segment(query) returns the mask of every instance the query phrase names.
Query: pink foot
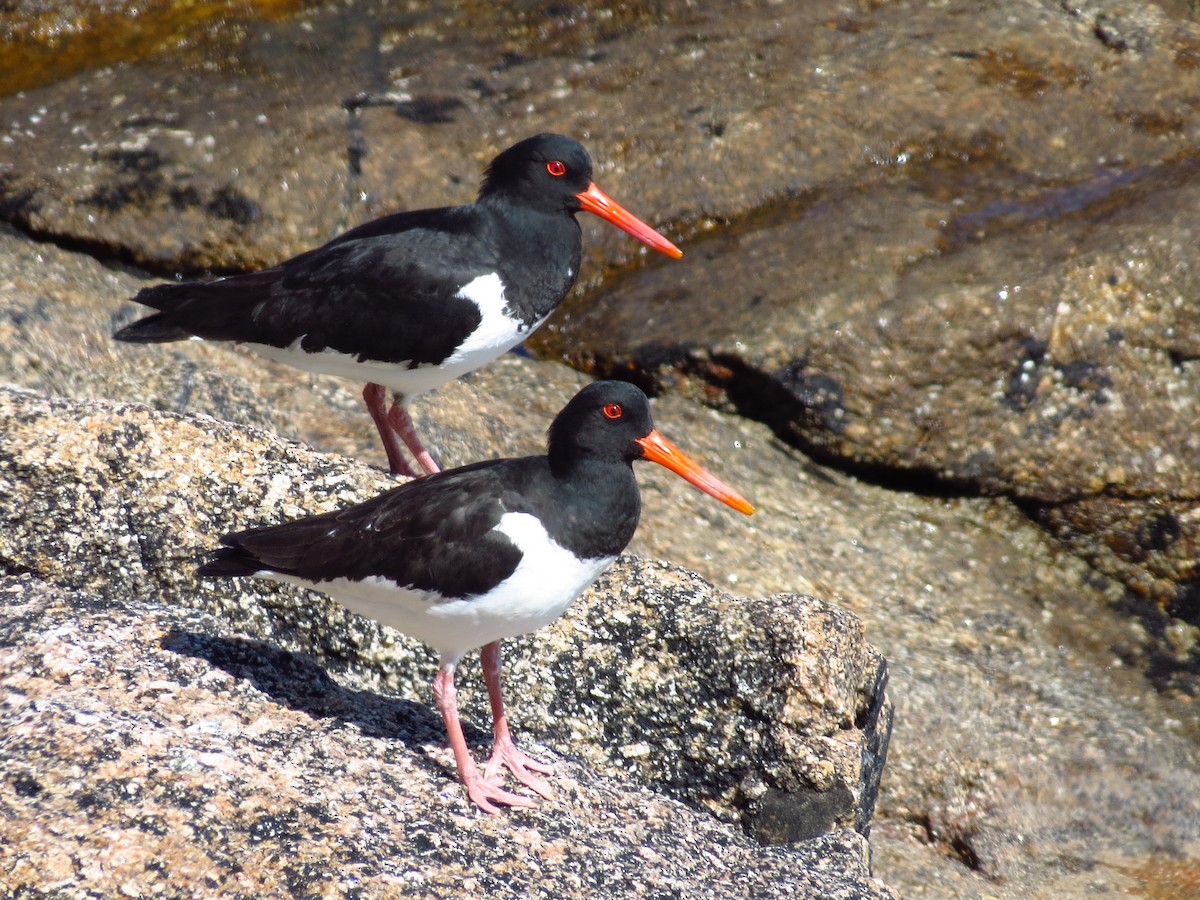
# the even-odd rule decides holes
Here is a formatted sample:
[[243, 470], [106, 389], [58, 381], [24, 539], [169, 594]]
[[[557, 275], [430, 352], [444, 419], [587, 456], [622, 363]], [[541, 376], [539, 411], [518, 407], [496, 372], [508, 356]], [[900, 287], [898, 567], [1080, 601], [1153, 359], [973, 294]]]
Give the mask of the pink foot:
[[549, 785], [535, 774], [552, 774], [554, 770], [552, 766], [534, 760], [516, 747], [509, 729], [502, 696], [500, 642], [492, 642], [481, 648], [481, 661], [493, 716], [493, 752], [484, 770], [486, 778], [492, 778], [503, 768], [507, 768], [518, 781], [548, 800], [553, 794]]
[[[442, 712], [450, 745], [454, 754], [459, 781], [463, 784], [471, 801], [482, 811], [491, 814], [497, 814], [501, 811], [496, 804], [514, 807], [532, 808], [537, 805], [535, 800], [504, 790], [490, 770], [481, 774], [472, 759], [463, 734], [458, 713], [454, 677], [457, 659], [444, 657], [435, 678], [433, 687], [435, 698]], [[523, 756], [508, 741], [509, 745], [514, 752]]]
[[521, 808], [533, 808], [537, 806], [537, 802], [529, 798], [504, 790], [496, 780], [487, 775], [476, 774], [474, 778], [468, 778], [465, 785], [469, 799], [483, 812], [494, 815], [502, 812], [496, 804]]
[[493, 780], [501, 768], [507, 768], [516, 780], [547, 800], [554, 795], [549, 785], [534, 773], [549, 775], [554, 773], [553, 766], [532, 759], [517, 747], [510, 737], [494, 744], [493, 752], [484, 769], [484, 778]]

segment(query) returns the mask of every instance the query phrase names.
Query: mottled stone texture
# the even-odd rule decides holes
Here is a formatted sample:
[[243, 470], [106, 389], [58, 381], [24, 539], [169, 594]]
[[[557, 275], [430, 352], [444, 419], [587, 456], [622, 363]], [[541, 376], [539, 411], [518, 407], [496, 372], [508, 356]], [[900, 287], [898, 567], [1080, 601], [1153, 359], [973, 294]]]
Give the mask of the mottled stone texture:
[[[581, 755], [601, 768], [624, 772], [726, 818], [740, 819], [762, 840], [776, 844], [815, 836], [835, 824], [868, 829], [891, 726], [891, 706], [883, 691], [887, 678], [884, 660], [865, 641], [860, 620], [816, 598], [785, 595], [756, 600], [735, 598], [714, 590], [698, 577], [669, 566], [624, 558], [594, 589], [603, 601], [586, 604], [548, 639], [556, 652], [527, 695], [539, 711], [543, 703], [549, 733], [573, 742]], [[583, 687], [565, 695], [558, 686], [574, 682]], [[679, 729], [680, 715], [689, 718], [690, 728]]]
[[28, 576], [0, 579], [0, 679], [6, 698], [0, 713], [5, 753], [4, 779], [0, 781], [0, 888], [11, 897], [446, 897], [471, 893], [531, 897], [819, 896], [861, 898], [895, 896], [867, 874], [866, 841], [854, 831], [839, 831], [787, 848], [764, 848], [711, 816], [538, 747], [557, 766], [555, 802], [489, 819], [471, 808], [452, 779], [453, 763], [441, 745], [440, 722], [426, 706], [364, 690], [350, 677], [333, 678], [309, 657], [231, 632], [224, 620], [180, 607], [100, 597], [51, 585]]
[[[678, 570], [628, 559], [546, 636], [521, 641], [506, 677], [523, 735], [578, 754], [596, 768], [663, 790], [776, 843], [813, 839], [838, 828], [868, 832], [892, 721], [882, 658], [866, 644], [860, 621], [820, 600], [783, 596], [757, 601], [735, 599]], [[364, 688], [389, 678], [420, 699], [428, 691], [429, 652], [306, 592], [248, 583], [198, 583], [192, 571], [222, 533], [344, 504], [376, 492], [391, 480], [374, 470], [285, 443], [273, 435], [203, 417], [184, 417], [123, 404], [43, 399], [32, 394], [0, 389], [0, 417], [7, 439], [0, 453], [0, 566], [87, 595], [104, 610], [132, 603], [201, 607], [218, 612], [225, 626], [256, 636], [255, 653], [272, 643], [313, 654]], [[310, 664], [311, 685], [296, 689], [308, 697], [333, 684]], [[209, 625], [205, 637], [220, 646], [247, 644]], [[436, 718], [425, 708], [419, 717], [435, 745], [441, 740]], [[318, 772], [324, 763], [321, 749], [293, 747]], [[126, 691], [136, 680], [127, 673], [105, 690]], [[179, 715], [190, 715], [187, 699], [171, 693]], [[121, 672], [119, 661], [103, 659], [105, 672]], [[165, 783], [169, 772], [155, 770], [144, 776]], [[33, 728], [28, 740], [51, 739]], [[455, 785], [434, 782], [453, 796]]]
[[[688, 246], [685, 261], [654, 259], [624, 234], [588, 221], [582, 290], [533, 345], [590, 370], [621, 373], [663, 392], [682, 388], [767, 423], [792, 443], [841, 467], [925, 488], [1010, 497], [1073, 552], [1144, 599], [1144, 618], [1158, 645], [1155, 668], [1170, 687], [1200, 691], [1200, 613], [1193, 598], [1200, 555], [1200, 451], [1188, 413], [1200, 399], [1195, 247], [1200, 31], [1193, 4], [1006, 0], [775, 3], [698, 0], [681, 9], [651, 5], [327, 5], [213, 38], [208, 32], [135, 64], [86, 70], [0, 101], [0, 218], [34, 235], [171, 275], [267, 265], [386, 211], [470, 200], [487, 158], [527, 132], [555, 129], [583, 137], [598, 158], [597, 180], [616, 197]], [[1161, 510], [1180, 526], [1147, 545], [1143, 522]]]
[[[536, 354], [636, 380], [658, 394], [653, 413], [665, 432], [757, 503], [749, 521], [655, 467], [642, 466], [644, 520], [629, 552], [682, 566], [743, 597], [825, 598], [855, 615], [887, 660], [896, 721], [871, 832], [875, 870], [906, 896], [984, 898], [1129, 893], [1196, 896], [1200, 797], [1197, 470], [1196, 149], [1200, 131], [1200, 37], [1195, 3], [1184, 0], [837, 0], [662, 3], [297, 4], [299, 15], [196, 31], [124, 65], [71, 66], [95, 10], [129, 5], [16, 2], [14, 16], [71, 16], [71, 36], [36, 30], [65, 68], [39, 88], [0, 98], [0, 221], [0, 325], [0, 380], [54, 397], [117, 400], [249, 426], [362, 462], [330, 465], [290, 444], [266, 451], [271, 469], [289, 459], [316, 479], [277, 480], [255, 461], [232, 489], [215, 420], [147, 467], [184, 498], [176, 452], [223, 474], [201, 485], [248, 524], [340, 503], [390, 483], [356, 386], [258, 363], [244, 351], [202, 345], [114, 346], [108, 335], [137, 312], [126, 300], [151, 278], [270, 263], [382, 212], [470, 199], [486, 159], [515, 139], [543, 129], [572, 133], [593, 150], [600, 185], [681, 243], [686, 257], [668, 261], [587, 215], [580, 289], [536, 337]], [[152, 528], [161, 519], [198, 547], [214, 537], [149, 497], [132, 507], [123, 563], [69, 576], [88, 594], [156, 602], [154, 591], [216, 611], [223, 626], [313, 658], [428, 710], [429, 656], [313, 599], [283, 592], [257, 599], [193, 584]], [[547, 422], [586, 377], [557, 364], [509, 358], [413, 404], [419, 426], [444, 464], [540, 450]], [[710, 774], [702, 790], [737, 799], [754, 833], [787, 832], [795, 809], [783, 770], [771, 784]], [[90, 441], [115, 481], [96, 495], [60, 487], [41, 500], [56, 515], [103, 502], [114, 524], [128, 449]], [[548, 728], [555, 690], [530, 678], [517, 726], [580, 758], [589, 752]], [[60, 556], [90, 536], [42, 526], [45, 570], [68, 572]], [[610, 759], [587, 756], [589, 772], [650, 768], [636, 739]], [[106, 49], [164, 6], [154, 1], [94, 37]], [[832, 787], [808, 806], [814, 820], [862, 799]], [[562, 632], [551, 631], [507, 651], [514, 671]], [[774, 600], [750, 600], [746, 610], [779, 610]], [[692, 763], [665, 761], [663, 779]]]

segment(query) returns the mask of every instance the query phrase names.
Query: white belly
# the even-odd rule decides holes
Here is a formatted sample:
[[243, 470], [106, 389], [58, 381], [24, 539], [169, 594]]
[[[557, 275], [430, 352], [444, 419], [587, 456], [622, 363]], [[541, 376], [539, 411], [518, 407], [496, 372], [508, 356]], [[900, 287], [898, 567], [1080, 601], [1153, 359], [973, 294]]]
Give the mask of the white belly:
[[531, 632], [559, 618], [586, 588], [615, 560], [615, 556], [581, 560], [552, 540], [536, 517], [526, 513], [505, 513], [494, 530], [504, 533], [523, 553], [515, 572], [487, 593], [449, 601], [439, 595], [402, 586], [375, 575], [355, 582], [342, 578], [315, 583], [266, 571], [259, 576], [294, 583], [324, 592], [353, 611], [419, 639], [439, 652], [446, 659], [456, 660], [469, 651], [489, 643]]
[[360, 361], [356, 354], [327, 349], [309, 352], [301, 348], [303, 335], [285, 349], [248, 341], [245, 346], [262, 356], [307, 371], [340, 377], [361, 383], [371, 382], [383, 385], [409, 399], [432, 390], [486, 364], [519, 344], [544, 321], [544, 317], [529, 325], [507, 314], [503, 284], [496, 272], [475, 278], [457, 292], [457, 296], [475, 303], [480, 312], [481, 321], [477, 329], [442, 362], [409, 368], [408, 361], [392, 362]]

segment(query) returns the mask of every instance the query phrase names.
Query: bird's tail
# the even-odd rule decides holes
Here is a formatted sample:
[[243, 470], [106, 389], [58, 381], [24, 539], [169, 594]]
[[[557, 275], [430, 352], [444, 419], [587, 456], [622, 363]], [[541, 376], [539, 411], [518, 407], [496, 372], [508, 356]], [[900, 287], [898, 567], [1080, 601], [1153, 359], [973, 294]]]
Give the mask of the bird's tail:
[[125, 326], [114, 333], [113, 338], [119, 341], [139, 343], [156, 343], [176, 341], [192, 337], [193, 333], [175, 323], [172, 312], [191, 297], [194, 283], [165, 283], [141, 290], [132, 300], [138, 303], [160, 311]]
[[189, 332], [171, 323], [165, 313], [155, 313], [134, 322], [114, 332], [113, 338], [119, 341], [137, 343], [157, 343], [177, 341], [192, 337]]
[[253, 576], [267, 568], [258, 560], [241, 548], [236, 546], [226, 546], [218, 549], [211, 560], [198, 567], [196, 574], [202, 577], [238, 577]]

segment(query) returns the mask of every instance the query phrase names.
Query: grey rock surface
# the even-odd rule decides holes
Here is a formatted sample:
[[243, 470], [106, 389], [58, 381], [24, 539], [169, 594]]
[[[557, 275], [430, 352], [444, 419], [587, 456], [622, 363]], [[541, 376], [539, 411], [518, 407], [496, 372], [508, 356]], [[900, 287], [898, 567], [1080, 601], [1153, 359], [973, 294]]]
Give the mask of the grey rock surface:
[[[581, 136], [596, 156], [602, 186], [683, 243], [684, 260], [656, 262], [621, 234], [584, 222], [587, 257], [577, 301], [544, 329], [538, 352], [635, 378], [660, 392], [654, 415], [666, 433], [756, 500], [759, 515], [742, 523], [670, 476], [642, 467], [646, 515], [630, 552], [683, 565], [744, 596], [818, 595], [855, 614], [889, 663], [897, 721], [872, 832], [875, 870], [909, 897], [1078, 896], [1102, 891], [1185, 897], [1195, 893], [1197, 790], [1195, 551], [1193, 167], [1200, 53], [1194, 5], [1181, 2], [701, 3], [687, 6], [495, 5], [455, 15], [430, 5], [347, 4], [181, 46], [169, 56], [82, 75], [0, 100], [0, 214], [27, 234], [0, 232], [0, 379], [58, 397], [109, 398], [250, 425], [376, 466], [382, 461], [355, 387], [260, 364], [242, 352], [200, 345], [115, 349], [106, 338], [146, 276], [115, 263], [134, 259], [161, 272], [270, 262], [386, 209], [462, 201], [473, 193], [481, 163], [514, 137], [549, 128]], [[582, 379], [562, 367], [511, 358], [415, 404], [418, 422], [446, 464], [540, 449], [545, 424]], [[419, 684], [426, 658], [394, 645], [361, 671], [383, 692]], [[371, 638], [313, 636], [301, 620], [272, 636], [273, 647], [332, 642], [324, 661], [361, 653]], [[264, 485], [246, 513], [283, 509]], [[221, 619], [253, 634], [253, 614], [228, 608]], [[332, 474], [317, 486], [331, 503], [346, 487]], [[363, 91], [378, 95], [352, 115], [340, 102]], [[31, 242], [28, 233], [110, 261]], [[362, 472], [363, 485], [387, 484], [382, 472]], [[160, 558], [155, 579], [177, 567]]]
[[30, 233], [166, 273], [266, 265], [388, 210], [467, 201], [489, 156], [531, 130], [560, 130], [583, 137], [598, 159], [598, 181], [626, 204], [688, 245], [685, 261], [653, 260], [624, 235], [585, 221], [587, 265], [574, 301], [533, 343], [540, 353], [599, 371], [624, 373], [663, 391], [681, 388], [768, 423], [796, 446], [838, 465], [918, 487], [1010, 497], [1074, 553], [1128, 587], [1155, 642], [1159, 684], [1191, 693], [1200, 683], [1198, 447], [1188, 412], [1200, 397], [1192, 266], [1200, 31], [1187, 3], [1057, 2], [728, 3], [704, 0], [686, 8], [595, 5], [445, 8], [437, 4], [315, 7], [120, 67], [93, 69], [1, 100], [0, 217]]
[[868, 875], [866, 841], [854, 831], [838, 831], [785, 848], [764, 848], [726, 824], [647, 789], [598, 775], [577, 761], [538, 747], [558, 768], [556, 802], [499, 817], [478, 816], [448, 776], [453, 766], [441, 744], [440, 721], [422, 703], [378, 695], [345, 673], [332, 676], [309, 657], [228, 630], [228, 621], [179, 606], [97, 597], [26, 577], [0, 579], [0, 678], [9, 699], [1, 714], [7, 763], [0, 798], [5, 864], [0, 879], [7, 896], [81, 897], [136, 895], [255, 897], [336, 896], [458, 896], [464, 891], [531, 897], [825, 896], [857, 899], [896, 896]]
[[[896, 721], [871, 832], [875, 872], [909, 896], [1008, 897], [1041, 889], [1065, 895], [1151, 884], [1178, 871], [1170, 860], [1189, 860], [1199, 819], [1194, 707], [1147, 690], [1143, 670], [1152, 637], [1124, 614], [1125, 593], [1061, 550], [1008, 503], [998, 500], [926, 497], [876, 487], [807, 459], [776, 439], [765, 426], [710, 410], [681, 394], [659, 398], [652, 406], [658, 427], [719, 475], [748, 493], [759, 511], [746, 521], [656, 466], [639, 467], [645, 512], [630, 552], [688, 567], [722, 588], [755, 598], [782, 592], [827, 597], [865, 622], [867, 638], [888, 658]], [[108, 564], [103, 570], [143, 603], [160, 594], [208, 604], [230, 628], [253, 637], [268, 627], [272, 647], [312, 653], [335, 673], [354, 661], [366, 690], [400, 694], [428, 709], [429, 655], [331, 606], [314, 619], [312, 602], [281, 591], [264, 607], [192, 582], [186, 572], [220, 527], [184, 524], [210, 502], [231, 503], [238, 526], [330, 507], [392, 484], [354, 386], [259, 363], [240, 350], [194, 343], [156, 348], [118, 347], [104, 341], [109, 328], [131, 310], [125, 299], [139, 280], [82, 256], [8, 235], [0, 256], [4, 303], [0, 321], [0, 372], [31, 390], [78, 400], [105, 396], [213, 418], [174, 420], [194, 424], [166, 435], [146, 428], [135, 440], [159, 448], [147, 475], [178, 489], [179, 498], [146, 507], [135, 521], [139, 547], [122, 547], [128, 573]], [[420, 425], [445, 463], [539, 451], [549, 419], [584, 380], [563, 366], [509, 356], [413, 405]], [[127, 442], [98, 440], [122, 431], [98, 414], [81, 430], [77, 403], [17, 394], [57, 417], [31, 432], [34, 454], [64, 469], [27, 465], [20, 479], [44, 477], [60, 520], [98, 499], [65, 487], [84, 475], [70, 470], [72, 456], [91, 460], [107, 480], [108, 517], [133, 532], [122, 475], [131, 452]], [[39, 572], [70, 589], [103, 596], [109, 581], [72, 562], [60, 530], [18, 513], [0, 529], [5, 573]], [[312, 453], [300, 445], [272, 441], [264, 459], [239, 468], [222, 448], [241, 433], [227, 418], [331, 451], [356, 455], [362, 464]], [[550, 706], [530, 676], [530, 695], [513, 711], [519, 734], [543, 736], [560, 750], [570, 744], [541, 713]], [[204, 500], [190, 512], [183, 469], [203, 465], [225, 475], [200, 480]], [[303, 459], [312, 482], [266, 475], [268, 465], [297, 466]], [[616, 776], [632, 764], [617, 752], [604, 770]], [[520, 641], [507, 655], [514, 672], [525, 664]], [[23, 521], [31, 539], [15, 542], [13, 523]], [[21, 431], [9, 426], [0, 453]], [[469, 659], [463, 680], [477, 681]], [[146, 408], [145, 421], [165, 421]]]

